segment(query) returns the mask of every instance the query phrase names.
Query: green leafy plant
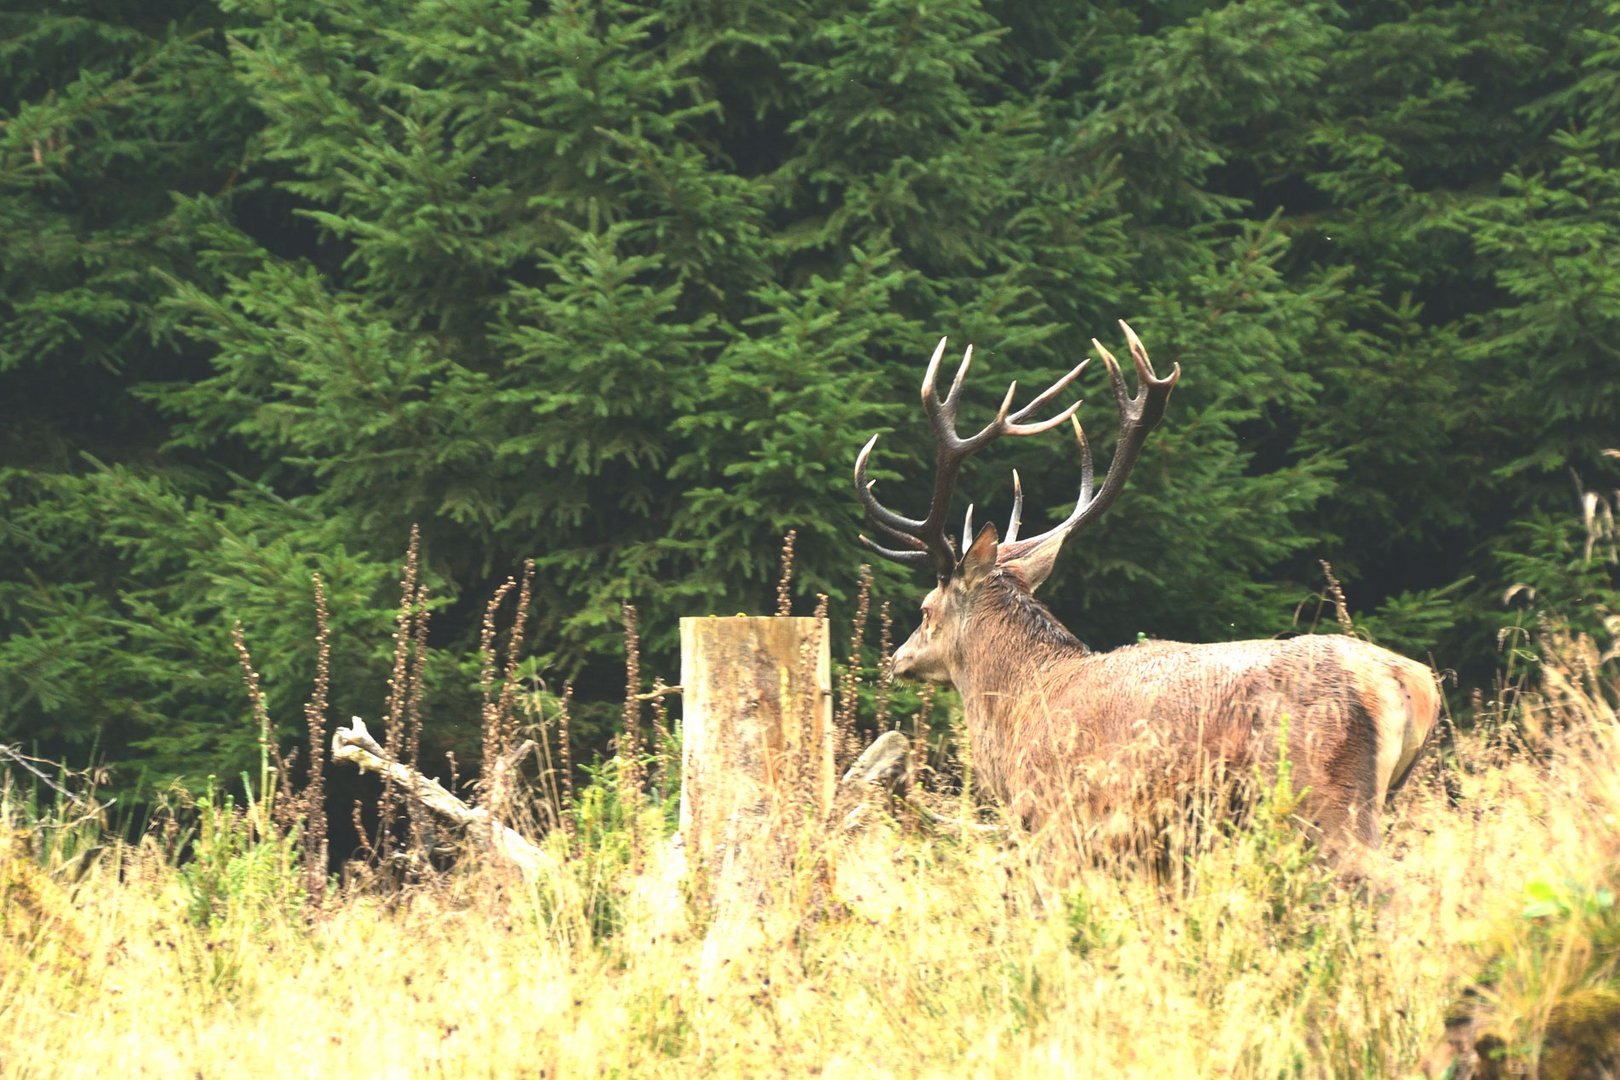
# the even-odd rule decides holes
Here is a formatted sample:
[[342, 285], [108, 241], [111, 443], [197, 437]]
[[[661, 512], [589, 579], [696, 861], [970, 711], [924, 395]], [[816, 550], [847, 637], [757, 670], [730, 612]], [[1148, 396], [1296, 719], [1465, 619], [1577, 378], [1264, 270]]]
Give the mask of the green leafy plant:
[[255, 798], [245, 775], [242, 779], [248, 793], [244, 805], [239, 808], [232, 793], [218, 789], [212, 777], [194, 807], [196, 817], [179, 875], [188, 895], [187, 914], [198, 926], [218, 926], [227, 922], [255, 926], [283, 922], [301, 910], [306, 898], [299, 871], [300, 863], [295, 836], [281, 836], [269, 816], [267, 801], [273, 794]]

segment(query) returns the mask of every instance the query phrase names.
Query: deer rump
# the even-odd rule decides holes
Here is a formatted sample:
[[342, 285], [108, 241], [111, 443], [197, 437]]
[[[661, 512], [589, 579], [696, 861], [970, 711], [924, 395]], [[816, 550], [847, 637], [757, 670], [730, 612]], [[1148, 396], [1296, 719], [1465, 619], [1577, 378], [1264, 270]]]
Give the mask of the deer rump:
[[1426, 667], [1366, 642], [1340, 634], [1208, 644], [1151, 641], [1042, 667], [1012, 701], [991, 688], [964, 688], [965, 710], [990, 722], [970, 726], [975, 775], [1025, 824], [1035, 830], [1058, 816], [1106, 836], [1161, 825], [1172, 805], [1178, 813], [1202, 785], [1246, 785], [1273, 777], [1286, 721], [1288, 758], [1307, 830], [1336, 855], [1351, 841], [1375, 849], [1380, 845], [1379, 810], [1408, 777], [1438, 713], [1438, 688]]

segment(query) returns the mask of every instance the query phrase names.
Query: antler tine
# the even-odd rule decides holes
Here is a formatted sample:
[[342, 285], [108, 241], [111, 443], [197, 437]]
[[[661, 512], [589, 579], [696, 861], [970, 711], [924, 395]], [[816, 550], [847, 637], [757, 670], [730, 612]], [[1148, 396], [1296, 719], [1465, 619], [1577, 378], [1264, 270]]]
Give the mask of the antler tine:
[[1078, 400], [1059, 413], [1048, 419], [1027, 424], [1021, 422], [1024, 418], [1042, 407], [1052, 398], [1072, 384], [1083, 372], [1091, 360], [1087, 357], [1030, 402], [1011, 416], [1007, 428], [1008, 434], [1021, 435], [1038, 434], [1056, 427], [1072, 417], [1083, 403]]
[[1022, 423], [1023, 419], [1039, 409], [1075, 381], [1089, 363], [1088, 357], [1014, 413], [1011, 408], [1018, 386], [1016, 379], [1010, 383], [993, 420], [977, 433], [965, 439], [954, 434], [954, 403], [947, 399], [946, 414], [949, 421], [948, 432], [964, 454], [971, 453], [1002, 435], [1021, 436], [1039, 434], [1061, 424], [1077, 411], [1082, 402], [1077, 401], [1052, 417], [1031, 423]]
[[1095, 338], [1093, 342], [1108, 368], [1120, 418], [1120, 435], [1099, 492], [1073, 515], [1071, 528], [1083, 527], [1106, 511], [1119, 494], [1149, 434], [1162, 418], [1169, 396], [1181, 374], [1179, 363], [1175, 364], [1170, 374], [1162, 379], [1156, 376], [1145, 348], [1138, 337], [1124, 320], [1119, 321], [1126, 336], [1138, 377], [1138, 393], [1131, 395], [1118, 362]]
[[1107, 367], [1120, 418], [1120, 435], [1101, 488], [1093, 495], [1094, 466], [1089, 444], [1079, 421], [1070, 413], [1070, 418], [1081, 452], [1081, 489], [1073, 511], [1062, 523], [1037, 536], [1001, 546], [1000, 557], [1005, 560], [1019, 557], [1047, 542], [1056, 534], [1065, 534], [1083, 527], [1101, 515], [1119, 495], [1149, 433], [1162, 417], [1169, 396], [1180, 375], [1179, 363], [1164, 379], [1157, 377], [1144, 346], [1131, 328], [1121, 319], [1138, 377], [1138, 394], [1132, 396], [1117, 360], [1094, 338], [1092, 342]]
[[[973, 354], [973, 347], [971, 343], [964, 348], [963, 358], [953, 379], [946, 401], [948, 406], [954, 409], [955, 404], [959, 398], [966, 375], [971, 365]], [[944, 339], [942, 339], [941, 349], [943, 349]]]
[[[936, 380], [948, 339], [941, 338], [931, 357], [921, 387], [921, 399], [936, 437], [936, 460], [934, 490], [926, 516], [920, 519], [907, 517], [885, 507], [877, 499], [865, 474], [876, 436], [859, 452], [855, 468], [855, 480], [861, 502], [873, 524], [902, 542], [903, 549], [883, 548], [864, 536], [861, 541], [873, 552], [910, 566], [932, 561], [941, 579], [948, 576], [956, 565], [956, 547], [945, 533], [945, 519], [962, 464], [968, 456], [1002, 435], [1031, 435], [1046, 431], [1074, 417], [1079, 401], [1053, 416], [1028, 423], [1025, 419], [1046, 406], [1081, 375], [1089, 361], [1083, 361], [1021, 408], [1012, 411], [1018, 383], [1011, 382], [992, 421], [971, 437], [963, 438], [956, 431], [957, 409], [974, 351], [969, 344], [943, 401], [939, 397]], [[1015, 472], [1015, 501], [1008, 539], [1016, 539], [1022, 508], [1021, 484]], [[964, 521], [963, 544], [972, 541], [972, 507]], [[1086, 451], [1086, 472], [1089, 477], [1089, 451]], [[1089, 481], [1083, 494], [1089, 498]]]
[[[936, 432], [937, 454], [935, 495], [927, 518], [921, 529], [926, 540], [933, 527], [940, 527], [963, 461], [986, 444], [1004, 435], [1028, 435], [1043, 432], [1071, 418], [1079, 407], [1079, 401], [1049, 419], [1023, 424], [1023, 419], [1042, 407], [1076, 380], [1090, 359], [1084, 360], [1015, 413], [1012, 408], [1017, 389], [1017, 380], [1011, 381], [993, 419], [974, 435], [963, 438], [956, 432], [956, 411], [965, 375], [972, 361], [972, 348], [969, 344], [945, 402], [939, 401], [933, 389], [937, 360], [931, 363], [929, 376], [925, 378], [924, 402]], [[973, 539], [971, 506], [964, 522], [961, 543], [964, 549]], [[954, 566], [956, 548], [942, 534], [943, 546], [950, 552], [951, 564], [942, 564], [941, 575], [948, 574]], [[1020, 503], [1014, 517], [1021, 511], [1021, 498]]]
[[898, 550], [881, 546], [863, 534], [858, 536], [860, 543], [874, 553], [898, 563], [909, 566], [927, 566], [934, 558], [931, 553], [925, 550]]
[[986, 432], [993, 429], [999, 432], [1006, 427], [1008, 415], [1017, 389], [1017, 380], [1010, 382], [1001, 404], [998, 408], [995, 418], [980, 434], [981, 436]]
[[1082, 477], [1080, 497], [1077, 501], [1083, 503], [1090, 503], [1094, 472], [1093, 459], [1088, 441], [1082, 427], [1077, 418], [1071, 418], [1071, 424], [1081, 452], [1082, 462]]
[[[921, 395], [925, 406], [929, 406], [931, 412], [933, 403], [937, 401], [936, 385], [938, 368], [948, 341], [947, 337], [942, 336], [931, 357], [921, 385]], [[957, 382], [962, 378], [963, 370], [959, 367]], [[964, 368], [971, 357], [964, 357]]]
[[1145, 427], [1142, 437], [1152, 430], [1162, 418], [1170, 393], [1181, 374], [1179, 363], [1175, 363], [1170, 374], [1163, 379], [1157, 379], [1144, 345], [1126, 321], [1121, 319], [1119, 323], [1125, 335], [1137, 371], [1139, 384], [1144, 388], [1146, 399], [1138, 419]]
[[1074, 510], [1063, 523], [1037, 536], [1018, 541], [1016, 534], [1022, 505], [1022, 493], [1016, 470], [1014, 474], [1015, 486], [1013, 518], [1010, 523], [1008, 537], [1000, 544], [1000, 556], [1006, 559], [1016, 559], [1038, 547], [1059, 532], [1066, 533], [1071, 530], [1092, 502], [1094, 470], [1093, 460], [1088, 441], [1077, 418], [1070, 416], [1070, 422], [1081, 454], [1081, 483]]
[[1022, 500], [1023, 496], [1020, 476], [1016, 468], [1012, 472], [1014, 493], [1012, 509], [1004, 542], [1013, 542], [1017, 540], [1017, 535], [1021, 522]]
[[915, 530], [921, 527], [922, 522], [896, 513], [879, 503], [872, 491], [876, 481], [866, 479], [866, 470], [870, 455], [880, 436], [875, 434], [859, 452], [855, 466], [854, 477], [858, 493], [870, 519], [891, 533], [903, 536], [915, 536]]
[[[884, 532], [898, 540], [908, 549], [924, 550], [926, 545], [912, 532], [894, 526], [872, 517], [871, 522]], [[868, 481], [869, 489], [872, 482]]]
[[864, 536], [860, 540], [872, 551], [905, 565], [923, 565], [931, 561], [940, 577], [948, 575], [956, 563], [956, 551], [945, 533], [944, 520], [962, 460], [970, 450], [959, 445], [954, 429], [955, 411], [965, 377], [972, 361], [972, 346], [967, 348], [943, 403], [937, 393], [938, 370], [949, 338], [941, 337], [932, 355], [921, 384], [921, 400], [935, 430], [937, 450], [935, 491], [927, 515], [921, 519], [906, 517], [883, 506], [872, 491], [873, 481], [866, 480], [866, 467], [877, 437], [869, 441], [858, 456], [855, 469], [857, 491], [871, 522], [901, 541], [909, 551], [882, 547]]

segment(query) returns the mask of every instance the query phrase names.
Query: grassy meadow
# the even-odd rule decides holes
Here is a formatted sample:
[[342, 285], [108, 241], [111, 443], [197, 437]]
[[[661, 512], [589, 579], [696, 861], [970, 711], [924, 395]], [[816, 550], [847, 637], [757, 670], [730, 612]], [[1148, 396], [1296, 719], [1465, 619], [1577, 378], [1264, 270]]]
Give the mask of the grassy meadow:
[[[1115, 857], [1060, 874], [1027, 838], [879, 815], [848, 835], [804, 822], [792, 866], [770, 879], [760, 907], [717, 913], [692, 889], [659, 807], [625, 808], [605, 781], [574, 800], [572, 835], [556, 829], [540, 841], [557, 857], [555, 868], [529, 883], [470, 858], [407, 882], [374, 867], [309, 897], [297, 844], [262, 801], [241, 808], [215, 794], [174, 809], [137, 844], [107, 839], [97, 816], [63, 801], [44, 812], [13, 782], [0, 802], [0, 1074], [6, 1077], [310, 1075], [533, 1076], [1368, 1076], [1467, 1075], [1444, 1041], [1447, 1016], [1472, 1015], [1455, 1041], [1480, 1048], [1475, 1075], [1607, 1076], [1620, 1062], [1620, 728], [1615, 715], [1620, 666], [1614, 646], [1547, 631], [1538, 694], [1434, 748], [1387, 818], [1385, 856], [1355, 888], [1339, 883], [1288, 826], [1286, 794], [1263, 803], [1252, 826], [1179, 853], [1168, 876]], [[945, 818], [962, 807], [939, 796]]]

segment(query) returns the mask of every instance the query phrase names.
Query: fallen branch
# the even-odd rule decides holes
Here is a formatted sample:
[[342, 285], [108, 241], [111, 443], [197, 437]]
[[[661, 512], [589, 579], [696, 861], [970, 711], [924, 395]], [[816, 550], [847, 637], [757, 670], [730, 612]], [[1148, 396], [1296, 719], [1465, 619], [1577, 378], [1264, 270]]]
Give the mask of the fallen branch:
[[[841, 822], [842, 829], [848, 831], [859, 827], [869, 811], [872, 801], [859, 796], [874, 789], [896, 796], [898, 787], [905, 776], [911, 752], [909, 740], [898, 731], [889, 731], [881, 735], [863, 751], [840, 778], [840, 802], [854, 801], [856, 805], [846, 813]], [[941, 815], [927, 806], [912, 792], [902, 796], [905, 802], [931, 823], [937, 826], [988, 836], [1003, 832], [1001, 826], [976, 823]]]
[[372, 737], [360, 717], [351, 717], [352, 727], [338, 727], [332, 739], [332, 760], [350, 763], [362, 771], [376, 773], [390, 780], [431, 812], [464, 830], [474, 844], [496, 858], [518, 869], [527, 882], [560, 869], [552, 856], [494, 818], [486, 808], [472, 807], [451, 793], [437, 780], [426, 776], [394, 760]]
[[647, 701], [659, 699], [666, 696], [679, 695], [684, 694], [684, 686], [677, 685], [675, 686], [663, 686], [648, 692], [634, 694], [635, 701]]
[[889, 731], [882, 734], [862, 752], [842, 776], [841, 783], [846, 784], [854, 782], [874, 784], [892, 793], [905, 775], [909, 752], [908, 739], [897, 731]]
[[930, 822], [938, 827], [959, 830], [965, 834], [973, 834], [988, 837], [1004, 835], [1006, 831], [1003, 826], [973, 822], [960, 818], [941, 815], [922, 803], [913, 793], [905, 797], [905, 802]]

